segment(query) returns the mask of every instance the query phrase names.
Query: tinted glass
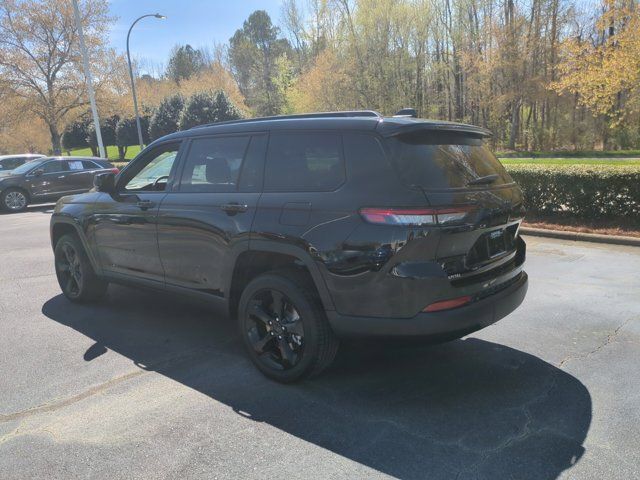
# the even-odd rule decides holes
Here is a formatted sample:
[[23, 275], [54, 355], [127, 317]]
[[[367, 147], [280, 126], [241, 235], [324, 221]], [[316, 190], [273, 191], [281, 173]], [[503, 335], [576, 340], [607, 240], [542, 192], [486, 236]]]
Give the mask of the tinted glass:
[[7, 158], [0, 160], [0, 170], [11, 170], [24, 163], [24, 159], [17, 157], [13, 157], [15, 158]]
[[258, 135], [252, 137], [249, 145], [241, 171], [238, 190], [242, 192], [259, 192], [262, 188], [262, 179], [264, 167], [264, 160], [266, 152], [267, 140], [267, 135]]
[[403, 181], [407, 184], [419, 185], [425, 188], [449, 188], [466, 187], [468, 183], [481, 177], [496, 175], [496, 179], [484, 186], [493, 186], [509, 183], [513, 181], [502, 165], [492, 152], [484, 145], [480, 139], [444, 133], [411, 135], [389, 140], [392, 157], [395, 161]]
[[180, 191], [193, 192], [224, 192], [237, 191], [238, 181], [240, 171], [250, 138], [246, 136], [234, 136], [232, 137], [220, 137], [200, 138], [192, 140], [180, 181]]
[[12, 174], [23, 174], [28, 172], [37, 168], [37, 166], [41, 165], [43, 162], [39, 160], [32, 160], [34, 161], [27, 162], [17, 167], [13, 170]]
[[[148, 153], [140, 160], [142, 167], [137, 167], [141, 169], [129, 180], [125, 182], [125, 190], [130, 191], [164, 191], [179, 149], [179, 144], [170, 144], [172, 145], [163, 146]], [[131, 174], [129, 173], [123, 178], [126, 178]]]
[[83, 167], [84, 169], [88, 170], [92, 170], [101, 168], [100, 166], [96, 165], [97, 164], [92, 161], [84, 160], [82, 161]]
[[303, 134], [272, 134], [269, 143], [269, 150], [265, 175], [265, 190], [276, 191], [332, 191], [344, 182], [345, 176], [344, 162], [342, 156], [341, 136], [337, 134], [313, 133]]
[[59, 161], [50, 161], [45, 163], [38, 168], [42, 169], [44, 174], [63, 172], [68, 170], [67, 162]]

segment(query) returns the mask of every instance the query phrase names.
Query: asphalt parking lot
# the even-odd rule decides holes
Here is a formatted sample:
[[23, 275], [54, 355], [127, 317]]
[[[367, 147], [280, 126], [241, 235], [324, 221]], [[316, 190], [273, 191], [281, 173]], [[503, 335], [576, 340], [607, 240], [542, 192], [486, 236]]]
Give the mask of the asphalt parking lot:
[[22, 214], [0, 216], [0, 478], [225, 478], [336, 478], [471, 479], [640, 478], [640, 248], [569, 242], [528, 237], [529, 295], [520, 309], [497, 324], [462, 340], [434, 347], [354, 343], [343, 350], [334, 367], [320, 378], [291, 386], [278, 385], [263, 378], [243, 355], [232, 323], [201, 307], [165, 295], [111, 286], [108, 299], [95, 306], [74, 306], [61, 297], [54, 274], [48, 234], [49, 208], [33, 208]]

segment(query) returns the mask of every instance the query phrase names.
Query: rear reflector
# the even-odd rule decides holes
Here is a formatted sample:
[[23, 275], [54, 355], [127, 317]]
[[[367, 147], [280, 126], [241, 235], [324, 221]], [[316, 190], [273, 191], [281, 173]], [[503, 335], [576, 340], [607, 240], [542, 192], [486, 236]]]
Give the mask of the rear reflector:
[[117, 175], [119, 173], [119, 169], [116, 167], [109, 169], [110, 171], [111, 172]]
[[463, 306], [471, 302], [472, 296], [463, 296], [457, 298], [436, 302], [429, 305], [423, 309], [423, 312], [432, 312], [451, 309]]
[[443, 207], [431, 208], [362, 208], [360, 212], [364, 219], [370, 223], [376, 224], [393, 225], [445, 225], [458, 222], [464, 219], [473, 207], [464, 205], [466, 206]]

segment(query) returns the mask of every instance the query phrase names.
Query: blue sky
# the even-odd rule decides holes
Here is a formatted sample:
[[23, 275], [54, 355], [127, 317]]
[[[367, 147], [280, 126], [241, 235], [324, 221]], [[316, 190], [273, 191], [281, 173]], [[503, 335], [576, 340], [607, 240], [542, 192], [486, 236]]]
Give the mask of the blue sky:
[[126, 36], [129, 26], [140, 15], [158, 12], [167, 16], [166, 20], [159, 20], [152, 17], [140, 20], [132, 32], [130, 43], [132, 57], [141, 61], [140, 70], [147, 70], [165, 63], [172, 47], [177, 44], [189, 44], [194, 47], [213, 46], [214, 42], [221, 43], [226, 42], [242, 24], [251, 12], [260, 9], [266, 10], [275, 24], [279, 22], [282, 0], [126, 0], [111, 0], [110, 5], [111, 14], [118, 17], [110, 33], [110, 45], [120, 52], [126, 52]]

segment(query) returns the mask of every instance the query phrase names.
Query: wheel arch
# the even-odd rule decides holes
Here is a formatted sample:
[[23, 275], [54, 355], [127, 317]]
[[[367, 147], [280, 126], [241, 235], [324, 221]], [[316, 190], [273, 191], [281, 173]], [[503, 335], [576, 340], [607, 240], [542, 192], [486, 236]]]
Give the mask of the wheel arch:
[[229, 311], [232, 317], [236, 316], [240, 297], [244, 288], [251, 280], [259, 275], [270, 271], [287, 269], [289, 268], [304, 272], [308, 275], [316, 290], [324, 309], [330, 311], [335, 309], [333, 302], [321, 273], [310, 255], [301, 248], [268, 241], [251, 241], [251, 248], [239, 253], [235, 260], [229, 285], [226, 291], [229, 292]]
[[85, 235], [81, 227], [73, 219], [66, 217], [59, 217], [54, 215], [52, 217], [50, 231], [52, 249], [55, 249], [56, 244], [63, 235], [70, 234], [74, 234], [79, 238], [95, 272], [97, 273], [100, 271], [99, 266], [88, 243]]

